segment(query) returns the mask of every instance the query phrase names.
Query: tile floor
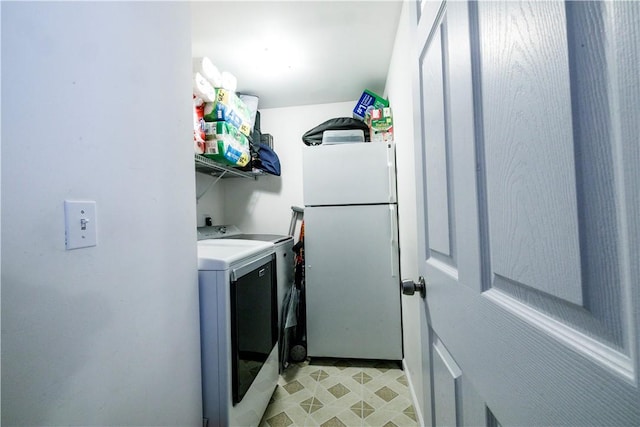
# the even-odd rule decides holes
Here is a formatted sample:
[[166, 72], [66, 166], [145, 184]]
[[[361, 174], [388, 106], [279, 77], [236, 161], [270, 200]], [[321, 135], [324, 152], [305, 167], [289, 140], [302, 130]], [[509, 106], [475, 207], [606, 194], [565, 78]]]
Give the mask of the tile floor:
[[418, 426], [405, 375], [398, 362], [343, 359], [313, 359], [300, 363], [290, 365], [280, 378], [276, 389], [261, 421], [260, 427], [318, 426], [325, 427], [341, 427], [364, 426], [391, 427]]

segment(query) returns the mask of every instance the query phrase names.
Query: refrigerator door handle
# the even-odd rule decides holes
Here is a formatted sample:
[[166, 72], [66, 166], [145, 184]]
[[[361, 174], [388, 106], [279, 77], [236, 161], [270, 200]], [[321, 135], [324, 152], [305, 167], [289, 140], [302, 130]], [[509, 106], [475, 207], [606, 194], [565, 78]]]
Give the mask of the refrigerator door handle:
[[397, 231], [396, 222], [396, 217], [395, 212], [394, 205], [389, 205], [390, 227], [390, 253], [391, 273], [391, 277], [398, 277], [396, 270], [396, 258], [398, 251], [398, 244], [396, 236], [397, 236], [396, 229]]
[[388, 180], [389, 188], [388, 186], [389, 198], [389, 203], [396, 203], [394, 196], [396, 190], [395, 185], [395, 170], [394, 163], [395, 165], [395, 160], [393, 156], [394, 152], [390, 144], [389, 144], [387, 152], [387, 162]]
[[393, 189], [392, 168], [392, 165], [389, 161], [387, 165], [388, 169], [389, 189], [389, 202], [393, 202], [393, 197], [392, 193]]

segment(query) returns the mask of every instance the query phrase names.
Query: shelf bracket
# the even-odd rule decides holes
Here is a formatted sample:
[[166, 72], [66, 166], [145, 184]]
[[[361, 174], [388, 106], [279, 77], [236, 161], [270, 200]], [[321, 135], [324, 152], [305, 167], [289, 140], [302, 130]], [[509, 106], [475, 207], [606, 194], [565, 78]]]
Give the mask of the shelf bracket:
[[227, 172], [228, 171], [222, 171], [222, 172], [219, 176], [215, 176], [217, 175], [213, 173], [210, 173], [211, 176], [215, 178], [211, 182], [201, 194], [196, 197], [196, 201], [199, 201], [201, 197], [209, 191]]

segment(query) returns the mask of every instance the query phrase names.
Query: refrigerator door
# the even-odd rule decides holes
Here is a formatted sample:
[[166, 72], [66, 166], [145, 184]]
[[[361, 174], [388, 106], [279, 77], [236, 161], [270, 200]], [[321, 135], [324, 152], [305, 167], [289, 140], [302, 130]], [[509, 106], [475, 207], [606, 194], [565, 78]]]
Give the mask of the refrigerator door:
[[351, 143], [353, 144], [323, 145], [303, 147], [303, 192], [304, 204], [308, 206], [354, 204], [395, 203], [396, 199], [395, 145], [391, 143]]
[[311, 207], [305, 209], [305, 237], [307, 332], [307, 353], [313, 357], [335, 357], [398, 360], [402, 358], [401, 303], [396, 219], [396, 205], [364, 205], [354, 206]]

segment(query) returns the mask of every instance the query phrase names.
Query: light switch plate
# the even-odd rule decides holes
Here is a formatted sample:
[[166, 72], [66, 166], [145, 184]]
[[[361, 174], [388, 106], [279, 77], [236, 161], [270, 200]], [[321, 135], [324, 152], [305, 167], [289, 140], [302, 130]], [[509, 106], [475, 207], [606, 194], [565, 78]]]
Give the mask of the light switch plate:
[[97, 228], [96, 205], [96, 201], [76, 201], [64, 200], [65, 220], [65, 244], [67, 250], [95, 246], [97, 245]]

